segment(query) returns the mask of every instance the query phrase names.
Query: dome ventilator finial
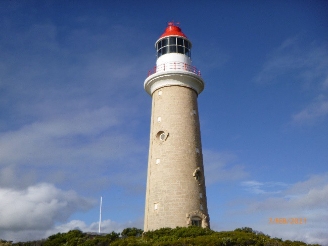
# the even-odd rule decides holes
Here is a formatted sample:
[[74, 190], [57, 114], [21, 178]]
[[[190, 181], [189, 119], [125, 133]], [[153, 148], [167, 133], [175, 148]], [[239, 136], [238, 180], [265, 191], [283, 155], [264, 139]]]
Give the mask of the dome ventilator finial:
[[168, 26], [179, 26], [180, 24], [180, 22], [174, 22], [174, 20], [168, 22]]

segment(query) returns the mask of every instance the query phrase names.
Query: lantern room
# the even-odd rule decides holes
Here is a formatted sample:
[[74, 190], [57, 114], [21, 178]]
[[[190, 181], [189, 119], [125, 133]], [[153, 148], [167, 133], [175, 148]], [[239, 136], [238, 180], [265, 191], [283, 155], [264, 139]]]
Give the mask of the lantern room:
[[181, 29], [172, 22], [169, 22], [167, 27], [164, 32], [156, 43], [155, 46], [157, 53], [157, 58], [161, 57], [163, 55], [171, 53], [176, 53], [185, 55], [190, 58], [191, 56], [191, 43], [187, 38], [187, 36], [183, 33]]
[[174, 37], [170, 36], [169, 37], [165, 37], [158, 40], [156, 44], [157, 55], [157, 59], [158, 58], [163, 55], [170, 53], [178, 53], [183, 54], [189, 57], [190, 59], [191, 55], [191, 43], [186, 39], [182, 37], [172, 36]]

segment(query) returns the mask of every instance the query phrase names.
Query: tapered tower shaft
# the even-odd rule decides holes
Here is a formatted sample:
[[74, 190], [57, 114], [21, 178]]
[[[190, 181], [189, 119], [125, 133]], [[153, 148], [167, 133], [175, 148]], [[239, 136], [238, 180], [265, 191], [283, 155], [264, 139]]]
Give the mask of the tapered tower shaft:
[[170, 22], [165, 32], [156, 43], [156, 47], [158, 56], [157, 65], [145, 82], [145, 89], [152, 97], [152, 108], [147, 182], [144, 230], [147, 231], [167, 227], [175, 228], [177, 226], [183, 227], [193, 225], [209, 227], [205, 181], [197, 100], [198, 94], [204, 89], [204, 83], [198, 70], [191, 66], [190, 52], [191, 44], [180, 28]]

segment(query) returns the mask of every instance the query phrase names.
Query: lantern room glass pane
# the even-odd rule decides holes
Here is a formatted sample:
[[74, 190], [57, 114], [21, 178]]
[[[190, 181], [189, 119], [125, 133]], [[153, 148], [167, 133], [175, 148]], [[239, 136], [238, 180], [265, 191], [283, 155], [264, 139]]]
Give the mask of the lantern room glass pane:
[[166, 54], [167, 52], [168, 54], [168, 47], [164, 47], [160, 50], [162, 51], [162, 55]]
[[186, 48], [190, 48], [190, 45], [188, 41], [186, 40], [184, 40], [184, 43]]
[[191, 49], [191, 43], [187, 40], [183, 38], [177, 37], [166, 37], [157, 42], [156, 46], [157, 52], [157, 57], [159, 57], [165, 54], [170, 53], [177, 53], [184, 54], [189, 57], [191, 57], [191, 52], [190, 47]]
[[190, 50], [186, 48], [185, 49], [185, 53], [189, 58], [190, 56]]
[[161, 52], [163, 51], [161, 50], [160, 49], [157, 53], [157, 57], [159, 57], [163, 54]]
[[177, 45], [182, 46], [183, 46], [183, 39], [179, 38], [177, 38]]
[[180, 46], [177, 47], [177, 52], [183, 54], [184, 54], [184, 47]]
[[169, 37], [169, 45], [176, 45], [176, 37]]
[[169, 53], [176, 53], [176, 46], [169, 46]]
[[162, 41], [161, 39], [162, 45], [163, 48], [165, 46], [168, 45], [168, 39], [163, 39]]
[[157, 50], [161, 48], [162, 46], [162, 42], [160, 40], [157, 44]]

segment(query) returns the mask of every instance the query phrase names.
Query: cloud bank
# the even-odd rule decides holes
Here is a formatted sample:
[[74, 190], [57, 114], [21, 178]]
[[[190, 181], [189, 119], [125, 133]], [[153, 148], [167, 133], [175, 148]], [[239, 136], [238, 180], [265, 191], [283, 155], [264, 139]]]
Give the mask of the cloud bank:
[[[249, 215], [252, 214], [260, 219], [262, 223], [260, 230], [272, 236], [288, 239], [304, 241], [310, 243], [318, 243], [324, 245], [328, 245], [327, 226], [328, 228], [328, 199], [328, 172], [321, 175], [314, 175], [304, 181], [291, 184], [272, 182], [246, 181], [241, 183], [242, 186], [247, 188], [247, 191], [257, 195], [246, 202], [246, 209], [244, 213]], [[270, 218], [274, 220], [276, 218], [303, 218], [303, 224], [289, 224], [269, 223]], [[266, 190], [269, 186], [274, 187], [276, 192]], [[259, 220], [253, 226], [254, 229], [259, 227]], [[280, 229], [285, 228], [284, 231]], [[306, 222], [304, 224], [304, 218]]]
[[81, 211], [86, 211], [96, 204], [94, 200], [80, 196], [75, 192], [71, 190], [65, 191], [57, 188], [53, 185], [48, 183], [41, 183], [36, 185], [30, 186], [24, 189], [0, 188], [0, 232], [0, 238], [8, 238], [9, 235], [23, 233], [27, 231], [43, 231], [51, 229], [58, 222], [64, 222], [74, 213]]

